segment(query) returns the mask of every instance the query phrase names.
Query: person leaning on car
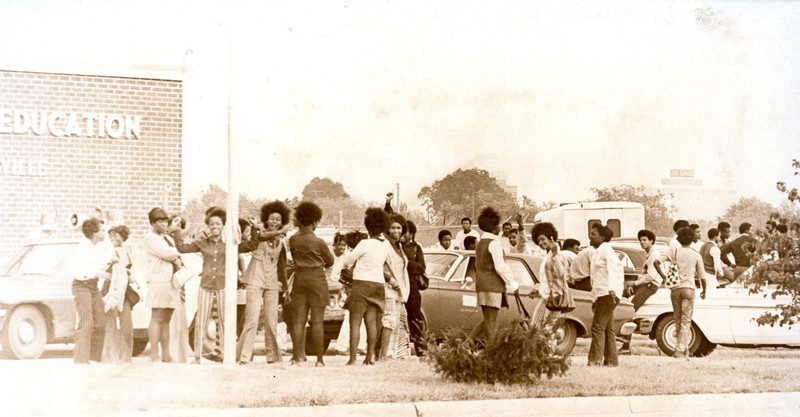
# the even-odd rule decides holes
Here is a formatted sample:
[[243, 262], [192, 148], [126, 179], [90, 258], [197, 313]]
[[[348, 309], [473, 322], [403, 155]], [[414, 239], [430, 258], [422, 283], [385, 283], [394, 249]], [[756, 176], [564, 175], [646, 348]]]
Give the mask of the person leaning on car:
[[[655, 250], [654, 245], [656, 238], [654, 232], [644, 229], [639, 231], [637, 235], [642, 249], [646, 252], [647, 256], [644, 266], [644, 274], [639, 277], [630, 287], [626, 288], [632, 296], [631, 301], [636, 312], [652, 295], [656, 293], [663, 281], [657, 272], [653, 264], [660, 257], [659, 252]], [[631, 335], [623, 336], [624, 340], [623, 344], [619, 351], [620, 355], [630, 355], [630, 349]]]
[[614, 329], [614, 312], [620, 301], [624, 286], [624, 278], [623, 267], [616, 253], [609, 243], [615, 233], [609, 228], [598, 223], [593, 226], [589, 235], [590, 244], [596, 249], [591, 260], [591, 282], [592, 286], [591, 295], [594, 300], [593, 307], [594, 315], [591, 327], [592, 340], [588, 357], [588, 366], [618, 366], [618, 353], [616, 345], [616, 337]]
[[98, 284], [100, 280], [110, 279], [111, 275], [107, 271], [113, 257], [113, 250], [104, 244], [105, 236], [101, 221], [96, 218], [91, 218], [83, 222], [81, 230], [85, 238], [81, 240], [74, 254], [68, 261], [66, 271], [67, 276], [73, 278], [72, 285], [72, 292], [75, 298], [77, 318], [73, 360], [77, 364], [88, 364], [90, 360], [100, 362], [102, 358], [102, 352], [104, 340], [104, 307]]

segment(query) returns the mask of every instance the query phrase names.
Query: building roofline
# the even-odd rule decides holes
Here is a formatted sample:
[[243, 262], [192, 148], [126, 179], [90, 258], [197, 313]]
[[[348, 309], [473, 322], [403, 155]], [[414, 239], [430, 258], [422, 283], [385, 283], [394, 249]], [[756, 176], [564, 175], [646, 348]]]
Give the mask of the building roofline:
[[183, 81], [184, 77], [183, 67], [178, 66], [156, 65], [141, 64], [137, 65], [96, 65], [85, 62], [56, 60], [52, 61], [36, 59], [15, 59], [0, 59], [0, 70], [5, 71], [72, 75], [105, 76], [124, 78], [147, 79], [175, 81]]

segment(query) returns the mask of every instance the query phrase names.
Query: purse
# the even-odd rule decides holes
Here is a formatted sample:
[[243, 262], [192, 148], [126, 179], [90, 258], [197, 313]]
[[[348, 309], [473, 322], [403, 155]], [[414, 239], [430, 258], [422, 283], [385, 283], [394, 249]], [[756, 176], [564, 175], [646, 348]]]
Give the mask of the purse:
[[677, 262], [677, 250], [673, 248], [673, 257], [672, 255], [673, 262], [671, 262], [666, 274], [666, 278], [664, 282], [665, 286], [670, 289], [675, 287], [679, 285], [682, 277], [679, 272]]
[[571, 293], [567, 287], [562, 294], [556, 294], [552, 293], [549, 295], [545, 305], [548, 310], [556, 312], [569, 312], [575, 309], [575, 303]]
[[526, 308], [522, 302], [519, 294], [515, 291], [514, 296], [518, 311], [521, 317], [519, 325], [525, 330], [529, 330], [531, 326], [531, 317]]
[[422, 274], [418, 275], [418, 288], [421, 292], [425, 290], [429, 287], [430, 281], [426, 274]]
[[138, 292], [129, 284], [126, 289], [125, 295], [125, 299], [129, 304], [132, 309], [140, 300], [140, 296]]
[[195, 275], [190, 269], [184, 266], [174, 273], [172, 277], [172, 284], [174, 288], [179, 289], [183, 288], [186, 283]]

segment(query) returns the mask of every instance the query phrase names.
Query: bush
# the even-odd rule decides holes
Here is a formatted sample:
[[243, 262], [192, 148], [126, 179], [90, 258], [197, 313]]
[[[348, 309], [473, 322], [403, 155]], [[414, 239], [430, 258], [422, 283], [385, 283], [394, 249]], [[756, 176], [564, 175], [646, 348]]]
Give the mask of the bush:
[[551, 335], [537, 327], [523, 327], [519, 321], [512, 326], [499, 329], [493, 338], [484, 342], [467, 337], [459, 330], [450, 329], [445, 332], [443, 342], [438, 343], [433, 335], [429, 335], [426, 357], [436, 373], [441, 374], [445, 379], [455, 382], [470, 382], [520, 384], [536, 384], [544, 373], [548, 378], [565, 374], [569, 367], [569, 359], [556, 355], [548, 342]]

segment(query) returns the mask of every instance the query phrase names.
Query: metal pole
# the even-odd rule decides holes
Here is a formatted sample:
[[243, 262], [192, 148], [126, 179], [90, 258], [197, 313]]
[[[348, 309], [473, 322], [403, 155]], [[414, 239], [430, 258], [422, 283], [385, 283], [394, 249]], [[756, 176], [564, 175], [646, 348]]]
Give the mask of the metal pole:
[[401, 212], [400, 207], [400, 193], [399, 188], [400, 190], [399, 183], [396, 183], [396, 200], [395, 207], [397, 207], [397, 212], [399, 213]]
[[236, 346], [236, 310], [238, 267], [238, 246], [236, 241], [238, 225], [239, 209], [238, 193], [236, 187], [234, 163], [235, 150], [235, 143], [233, 139], [231, 126], [232, 106], [231, 90], [232, 54], [231, 46], [232, 28], [229, 21], [228, 26], [228, 63], [227, 84], [228, 88], [227, 101], [227, 139], [228, 155], [227, 218], [225, 230], [227, 236], [226, 245], [225, 270], [224, 311], [223, 363], [232, 364], [236, 362], [235, 354]]

